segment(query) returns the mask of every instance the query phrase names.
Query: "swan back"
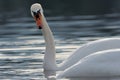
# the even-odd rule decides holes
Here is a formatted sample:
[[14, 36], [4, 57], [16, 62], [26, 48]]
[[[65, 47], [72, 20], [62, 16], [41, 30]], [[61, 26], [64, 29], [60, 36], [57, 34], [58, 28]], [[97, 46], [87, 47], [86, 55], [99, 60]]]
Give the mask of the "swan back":
[[87, 56], [80, 60], [79, 62], [72, 66], [67, 69], [61, 73], [57, 76], [58, 78], [65, 77], [109, 77], [120, 76], [120, 68], [119, 70], [120, 62], [120, 49], [111, 49], [113, 50], [108, 50], [97, 52], [93, 54]]
[[107, 39], [102, 39], [90, 42], [90, 43], [85, 44], [79, 48], [68, 57], [68, 59], [67, 59], [62, 63], [60, 67], [61, 69], [62, 70], [63, 70], [73, 65], [78, 62], [78, 61], [86, 56], [89, 56], [87, 55], [92, 54], [96, 52], [105, 50], [112, 49], [120, 48], [120, 38], [105, 38]]

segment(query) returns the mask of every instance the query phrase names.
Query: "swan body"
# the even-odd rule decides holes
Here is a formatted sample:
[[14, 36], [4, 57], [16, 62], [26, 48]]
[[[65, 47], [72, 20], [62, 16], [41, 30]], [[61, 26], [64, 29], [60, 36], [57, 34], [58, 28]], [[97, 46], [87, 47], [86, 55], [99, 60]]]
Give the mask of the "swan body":
[[86, 44], [85, 44], [72, 53], [60, 66], [60, 69], [63, 70], [67, 69], [68, 68], [76, 63], [81, 59], [88, 55], [96, 52], [105, 50], [112, 49], [120, 48], [120, 38], [105, 38], [107, 39], [102, 39], [90, 42]]
[[68, 78], [71, 77], [116, 77], [120, 76], [120, 49], [114, 49], [110, 50], [106, 50], [94, 53], [87, 56], [81, 59], [79, 62], [72, 66], [68, 68], [58, 75], [57, 78], [68, 77]]
[[[69, 58], [64, 61], [60, 66], [56, 66], [56, 59], [55, 53], [56, 55], [55, 47], [54, 38], [52, 33], [48, 25], [43, 13], [43, 10], [40, 4], [36, 3], [31, 6], [31, 13], [34, 18], [39, 29], [41, 29], [45, 40], [46, 46], [45, 54], [44, 59], [44, 65], [43, 63], [44, 70], [53, 71], [59, 70], [62, 71], [64, 71], [57, 76], [60, 77], [72, 77], [89, 76], [100, 76], [105, 75], [103, 76], [119, 75], [119, 72], [116, 72], [117, 68], [118, 70], [118, 66], [115, 67], [115, 69], [112, 69], [114, 64], [117, 65], [120, 60], [119, 57], [120, 56], [119, 54], [120, 50], [116, 50], [116, 48], [120, 48], [120, 38], [111, 38], [103, 39], [91, 42], [84, 45], [79, 48], [74, 52], [71, 54]], [[106, 67], [108, 69], [105, 70]], [[108, 65], [109, 63], [109, 67]], [[113, 50], [110, 50], [111, 49]], [[106, 51], [107, 50], [109, 51]], [[91, 74], [92, 73], [94, 74]]]

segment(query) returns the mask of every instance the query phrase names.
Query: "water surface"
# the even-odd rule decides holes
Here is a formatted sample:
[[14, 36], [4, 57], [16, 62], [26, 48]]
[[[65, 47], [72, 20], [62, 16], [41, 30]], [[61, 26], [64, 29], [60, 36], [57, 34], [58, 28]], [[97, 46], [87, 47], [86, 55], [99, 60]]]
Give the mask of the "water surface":
[[[36, 80], [45, 79], [45, 75], [43, 72], [43, 68], [42, 66], [43, 62], [43, 58], [45, 49], [45, 45], [44, 40], [42, 34], [40, 30], [38, 30], [32, 17], [31, 16], [13, 17], [15, 13], [11, 12], [8, 17], [2, 17], [6, 14], [0, 14], [0, 79], [3, 80]], [[70, 53], [83, 44], [92, 41], [99, 39], [111, 37], [119, 37], [120, 29], [120, 18], [119, 20], [120, 15], [116, 14], [108, 14], [101, 16], [102, 15], [97, 15], [77, 16], [71, 16], [67, 17], [63, 16], [49, 17], [47, 17], [47, 20], [53, 32], [55, 39], [56, 45], [57, 59], [56, 57], [58, 65], [60, 63], [68, 57]], [[75, 79], [75, 78], [72, 80], [87, 80], [85, 79]], [[108, 78], [107, 78], [106, 80], [112, 80]]]

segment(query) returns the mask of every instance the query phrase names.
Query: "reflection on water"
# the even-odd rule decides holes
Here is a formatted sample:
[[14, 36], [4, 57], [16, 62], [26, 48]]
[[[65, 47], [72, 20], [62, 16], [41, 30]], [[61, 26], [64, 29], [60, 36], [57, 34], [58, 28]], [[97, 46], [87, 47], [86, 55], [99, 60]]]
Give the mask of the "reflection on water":
[[[120, 77], [89, 77], [75, 78], [66, 78], [62, 79], [64, 78], [60, 79], [57, 79], [56, 76], [57, 75], [55, 71], [44, 71], [45, 77], [45, 79], [50, 80], [120, 80]], [[61, 71], [56, 72], [59, 73]]]
[[57, 79], [60, 80], [119, 80], [120, 78], [72, 78], [70, 79]]
[[[45, 75], [42, 67], [44, 54], [45, 46], [44, 40], [40, 30], [37, 30], [36, 27], [34, 20], [30, 17], [12, 17], [2, 18], [4, 14], [0, 14], [2, 16], [0, 19], [0, 79], [19, 80], [36, 80], [45, 79]], [[94, 15], [86, 16], [74, 16], [66, 17], [62, 16], [54, 17], [47, 17], [48, 22], [53, 32], [54, 33], [57, 51], [57, 64], [61, 63], [64, 59], [68, 57], [70, 53], [83, 44], [88, 43], [86, 42], [92, 41], [98, 39], [109, 37], [118, 37], [120, 32], [120, 18], [119, 20], [120, 15], [116, 14], [111, 14], [113, 15], [108, 15], [98, 16]], [[70, 80], [86, 80], [88, 79], [76, 79], [74, 78]], [[9, 14], [9, 16], [15, 15], [14, 14], [14, 13]], [[103, 80], [113, 80], [108, 78], [106, 79]], [[88, 78], [90, 79], [89, 80], [94, 80], [92, 79]], [[100, 80], [102, 79], [97, 79]]]

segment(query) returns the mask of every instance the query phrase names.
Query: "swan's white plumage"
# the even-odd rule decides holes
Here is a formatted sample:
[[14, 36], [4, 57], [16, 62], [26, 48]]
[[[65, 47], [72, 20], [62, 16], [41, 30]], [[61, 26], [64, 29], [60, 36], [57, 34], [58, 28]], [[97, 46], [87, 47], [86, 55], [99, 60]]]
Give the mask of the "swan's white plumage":
[[96, 52], [105, 50], [112, 49], [120, 48], [120, 38], [105, 38], [107, 39], [102, 39], [90, 42], [90, 43], [85, 44], [79, 48], [74, 52], [69, 56], [71, 57], [69, 57], [62, 63], [60, 68], [62, 69], [60, 70], [63, 70], [73, 65], [81, 59], [88, 55]]
[[31, 6], [31, 13], [34, 18], [34, 16], [33, 12], [38, 12], [39, 9], [40, 11], [40, 15], [43, 17], [40, 17], [42, 21], [42, 32], [44, 36], [46, 45], [46, 48], [44, 60], [44, 66], [43, 66], [45, 70], [65, 70], [62, 73], [58, 74], [57, 78], [58, 77], [86, 77], [84, 76], [93, 77], [103, 77], [108, 76], [106, 77], [115, 76], [120, 76], [120, 71], [119, 67], [120, 63], [119, 64], [120, 58], [119, 60], [120, 54], [120, 50], [116, 49], [119, 48], [120, 48], [120, 38], [111, 38], [103, 39], [91, 42], [84, 45], [79, 48], [74, 52], [70, 55], [70, 57], [63, 62], [60, 67], [58, 67], [56, 66], [55, 57], [56, 52], [55, 51], [55, 45], [53, 36], [51, 31], [47, 23], [45, 18], [44, 17], [43, 10], [40, 4], [36, 3]]
[[108, 50], [97, 52], [93, 54], [87, 56], [82, 59], [76, 64], [70, 67], [61, 73], [60, 74], [59, 73], [57, 77], [59, 78], [60, 76], [60, 78], [63, 77], [110, 77], [115, 76], [113, 77], [120, 76], [120, 68], [119, 70], [120, 64], [120, 49], [111, 49], [113, 50]]
[[[44, 59], [44, 63], [43, 66], [45, 70], [56, 70], [57, 67], [56, 66], [55, 56], [56, 52], [55, 51], [55, 47], [54, 38], [50, 29], [48, 26], [48, 25], [45, 18], [44, 17], [43, 10], [40, 4], [36, 3], [32, 5], [31, 8], [31, 12], [37, 12], [35, 13], [39, 12], [36, 10], [40, 10], [40, 13], [43, 27], [42, 25], [42, 32], [44, 36], [46, 47]], [[33, 13], [32, 16], [34, 17]]]

